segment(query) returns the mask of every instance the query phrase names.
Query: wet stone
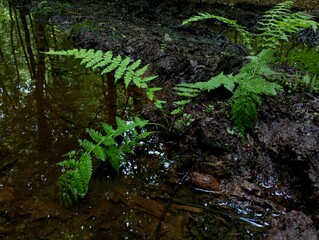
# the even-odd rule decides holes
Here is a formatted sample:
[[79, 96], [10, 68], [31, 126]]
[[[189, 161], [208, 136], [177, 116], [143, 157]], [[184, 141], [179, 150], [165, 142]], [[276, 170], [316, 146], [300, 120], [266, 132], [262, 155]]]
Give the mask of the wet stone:
[[220, 183], [217, 179], [212, 176], [208, 174], [202, 174], [195, 172], [193, 172], [189, 174], [189, 180], [194, 187], [201, 188], [206, 190], [219, 191], [220, 189]]

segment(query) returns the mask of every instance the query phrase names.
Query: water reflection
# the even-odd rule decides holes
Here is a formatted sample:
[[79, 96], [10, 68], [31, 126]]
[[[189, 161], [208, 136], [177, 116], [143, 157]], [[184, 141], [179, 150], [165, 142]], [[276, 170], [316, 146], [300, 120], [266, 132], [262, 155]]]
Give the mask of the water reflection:
[[34, 20], [28, 11], [24, 8], [16, 8], [8, 1], [1, 1], [4, 10], [1, 17], [1, 23], [0, 55], [1, 61], [0, 66], [1, 70], [0, 95], [1, 100], [0, 111], [2, 129], [7, 129], [2, 135], [6, 147], [11, 148], [15, 145], [19, 145], [26, 150], [25, 142], [29, 142], [27, 149], [37, 149], [40, 154], [52, 154], [52, 148], [59, 149], [64, 148], [63, 152], [70, 147], [65, 145], [69, 140], [84, 135], [85, 127], [96, 127], [101, 120], [115, 126], [115, 117], [119, 115], [123, 116], [130, 113], [131, 106], [134, 111], [141, 106], [132, 106], [130, 100], [134, 90], [128, 93], [120, 87], [114, 85], [114, 81], [85, 70], [80, 66], [78, 61], [44, 54], [49, 48], [58, 49], [72, 48], [65, 35], [53, 26], [48, 26]]

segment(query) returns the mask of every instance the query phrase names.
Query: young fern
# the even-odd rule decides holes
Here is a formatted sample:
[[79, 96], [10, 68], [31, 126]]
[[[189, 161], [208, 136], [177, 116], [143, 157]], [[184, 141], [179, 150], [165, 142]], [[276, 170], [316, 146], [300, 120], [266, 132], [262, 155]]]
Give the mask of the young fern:
[[88, 185], [93, 171], [91, 155], [87, 152], [83, 153], [77, 161], [76, 158], [76, 152], [72, 151], [66, 155], [70, 159], [64, 161], [57, 164], [63, 167], [65, 171], [63, 175], [59, 177], [58, 184], [61, 194], [61, 198], [66, 205], [70, 206], [74, 202], [78, 201], [79, 199], [84, 198], [88, 190]]
[[176, 115], [184, 112], [185, 106], [190, 103], [192, 99], [199, 95], [202, 91], [207, 91], [209, 92], [221, 86], [223, 86], [232, 93], [235, 86], [234, 83], [230, 76], [232, 75], [225, 75], [222, 73], [212, 78], [206, 82], [198, 82], [191, 84], [177, 84], [174, 88], [175, 91], [177, 95], [187, 99], [180, 100], [174, 102], [177, 107], [176, 109], [171, 112], [171, 114]]
[[311, 27], [315, 32], [318, 27], [318, 23], [312, 20], [312, 16], [305, 12], [298, 12], [292, 13], [291, 9], [293, 5], [293, 0], [288, 0], [274, 6], [274, 7], [269, 10], [265, 12], [261, 19], [258, 23], [257, 29], [262, 33], [258, 34], [258, 38], [262, 40], [260, 46], [263, 48], [268, 48], [275, 49], [281, 46], [281, 41], [289, 42], [289, 39], [303, 29]]
[[[100, 161], [108, 161], [118, 174], [120, 166], [125, 160], [125, 155], [130, 153], [132, 154], [135, 147], [140, 145], [140, 141], [148, 137], [151, 133], [146, 131], [139, 133], [136, 128], [142, 128], [149, 122], [136, 117], [133, 121], [129, 123], [119, 118], [116, 119], [117, 125], [116, 129], [106, 123], [102, 123], [103, 133], [93, 129], [86, 129], [87, 133], [89, 133], [91, 140], [79, 140], [79, 143], [82, 149], [81, 151], [72, 151], [66, 154], [68, 159], [57, 164], [64, 168], [64, 174], [59, 178], [58, 183], [60, 190], [62, 199], [66, 205], [70, 205], [80, 199], [84, 198], [87, 193], [90, 179], [91, 179], [93, 168], [92, 157]], [[115, 140], [118, 136], [122, 136], [124, 138], [121, 144], [120, 144]]]
[[262, 33], [256, 34], [247, 31], [245, 27], [238, 24], [236, 20], [231, 20], [227, 18], [206, 13], [198, 13], [200, 14], [183, 21], [183, 25], [198, 21], [209, 19], [215, 19], [224, 23], [235, 29], [242, 37], [244, 45], [246, 46], [250, 54], [255, 54], [254, 46], [258, 46], [256, 50], [258, 54], [262, 49], [269, 48], [278, 50], [281, 45], [283, 40], [288, 42], [291, 37], [303, 29], [311, 27], [315, 32], [318, 27], [318, 23], [312, 19], [311, 15], [305, 12], [298, 12], [292, 13], [291, 9], [293, 5], [293, 0], [287, 0], [276, 5], [265, 13], [257, 24], [258, 28]]
[[240, 131], [243, 135], [246, 129], [253, 127], [254, 122], [257, 120], [257, 108], [262, 104], [261, 97], [263, 95], [275, 95], [281, 87], [278, 83], [269, 82], [266, 78], [279, 74], [270, 68], [268, 64], [272, 63], [274, 60], [273, 56], [274, 51], [269, 49], [268, 50], [264, 50], [256, 56], [249, 57], [250, 62], [243, 67], [237, 75], [224, 75], [223, 72], [206, 82], [199, 82], [191, 84], [178, 84], [175, 88], [177, 95], [187, 98], [179, 101], [181, 103], [177, 109], [175, 114], [182, 112], [185, 105], [189, 103], [187, 100], [194, 98], [204, 91], [210, 91], [222, 86], [234, 94], [231, 99], [232, 107], [231, 113], [234, 124]]
[[253, 39], [251, 33], [247, 31], [245, 27], [238, 24], [236, 20], [231, 20], [227, 18], [211, 14], [207, 13], [199, 13], [199, 15], [195, 16], [183, 21], [182, 24], [185, 25], [193, 22], [202, 21], [200, 20], [214, 19], [224, 23], [235, 29], [242, 37], [243, 38], [243, 42], [247, 47], [249, 51], [253, 51], [251, 40]]
[[113, 73], [115, 84], [121, 79], [123, 79], [126, 88], [131, 84], [135, 84], [139, 88], [145, 89], [147, 95], [150, 100], [154, 100], [154, 93], [162, 88], [155, 87], [149, 87], [149, 82], [155, 79], [157, 76], [142, 77], [146, 72], [148, 68], [148, 65], [141, 67], [141, 60], [133, 61], [130, 57], [126, 57], [123, 59], [121, 55], [113, 56], [112, 51], [108, 51], [104, 53], [103, 51], [99, 50], [96, 51], [91, 49], [90, 50], [82, 49], [73, 49], [69, 50], [65, 50], [59, 51], [50, 50], [47, 54], [57, 55], [72, 56], [77, 59], [82, 59], [80, 64], [85, 66], [87, 68], [97, 69], [101, 71], [101, 75]]
[[[207, 19], [215, 19], [224, 23], [235, 29], [242, 37], [245, 45], [252, 56], [249, 56], [250, 62], [243, 67], [237, 75], [225, 75], [222, 73], [212, 78], [206, 82], [199, 82], [192, 84], [180, 84], [175, 87], [177, 95], [187, 98], [177, 102], [178, 108], [173, 111], [174, 115], [183, 112], [185, 106], [190, 101], [185, 101], [195, 97], [202, 91], [209, 91], [222, 86], [234, 94], [231, 99], [232, 107], [231, 113], [234, 124], [241, 132], [243, 137], [244, 130], [252, 127], [257, 118], [257, 108], [262, 105], [261, 95], [275, 95], [281, 87], [278, 83], [270, 82], [267, 80], [278, 73], [272, 70], [268, 65], [274, 62], [276, 53], [277, 57], [283, 41], [288, 41], [302, 29], [311, 27], [315, 32], [318, 27], [318, 23], [312, 20], [312, 16], [304, 12], [298, 12], [292, 13], [291, 10], [293, 4], [293, 0], [287, 0], [268, 10], [258, 23], [258, 29], [261, 33], [256, 34], [248, 32], [245, 27], [238, 25], [236, 21], [207, 13], [201, 13], [184, 21], [183, 24], [186, 24]], [[317, 61], [311, 61], [308, 66], [312, 69], [316, 69]], [[305, 78], [304, 82], [310, 82], [312, 87], [315, 80]], [[252, 46], [258, 46], [255, 50]], [[313, 54], [314, 60], [317, 54]]]
[[283, 56], [280, 61], [290, 64], [295, 64], [297, 63], [299, 67], [300, 66], [310, 74], [311, 74], [319, 76], [319, 53], [318, 49], [314, 48], [310, 49], [305, 48], [301, 49], [296, 48], [298, 49], [293, 49], [289, 52], [287, 56]]

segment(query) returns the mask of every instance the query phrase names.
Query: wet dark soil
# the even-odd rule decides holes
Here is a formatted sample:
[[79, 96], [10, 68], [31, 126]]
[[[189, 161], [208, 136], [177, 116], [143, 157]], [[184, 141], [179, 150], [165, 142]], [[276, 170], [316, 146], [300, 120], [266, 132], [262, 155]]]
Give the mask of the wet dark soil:
[[[221, 72], [228, 73], [236, 73], [244, 63], [245, 52], [242, 47], [232, 43], [226, 35], [226, 27], [221, 25], [213, 27], [205, 23], [192, 26], [181, 26], [181, 22], [188, 17], [203, 11], [238, 19], [239, 23], [253, 29], [259, 15], [265, 8], [249, 5], [232, 6], [199, 2], [186, 2], [108, 1], [72, 1], [64, 11], [61, 10], [61, 2], [47, 1], [57, 10], [40, 20], [54, 24], [67, 33], [75, 47], [111, 50], [117, 54], [128, 55], [134, 59], [142, 59], [144, 63], [150, 65], [150, 73], [160, 76], [153, 84], [164, 89], [158, 93], [157, 98], [168, 101], [163, 110], [154, 110], [151, 103], [144, 105], [141, 113], [143, 117], [164, 125], [166, 129], [159, 136], [161, 142], [169, 142], [176, 160], [173, 171], [169, 173], [168, 184], [176, 183], [175, 178], [190, 173], [183, 186], [201, 195], [202, 202], [207, 202], [207, 198], [224, 199], [228, 206], [232, 206], [236, 209], [245, 209], [255, 216], [262, 215], [267, 217], [269, 226], [260, 238], [271, 239], [318, 239], [319, 231], [319, 95], [305, 90], [294, 92], [287, 88], [274, 97], [265, 97], [254, 129], [248, 131], [243, 142], [230, 119], [229, 94], [222, 88], [197, 98], [185, 109], [193, 118], [189, 125], [175, 124], [178, 119], [169, 113], [174, 109], [173, 101], [177, 98], [173, 91], [174, 84], [204, 81]], [[162, 239], [173, 239], [171, 222], [174, 220], [179, 229], [185, 226], [191, 231], [179, 239], [209, 239], [207, 233], [201, 232], [205, 224], [223, 224], [231, 226], [231, 220], [223, 216], [217, 222], [208, 216], [213, 212], [206, 208], [198, 208], [199, 203], [187, 203], [194, 206], [192, 210], [188, 209], [188, 215], [196, 215], [196, 211], [206, 211], [208, 217], [204, 218], [189, 217], [187, 221], [177, 218], [168, 220], [162, 227], [167, 227], [166, 235], [162, 232]], [[31, 221], [44, 221], [46, 213], [23, 210], [18, 208], [3, 214], [2, 219], [14, 220], [19, 211], [30, 216]], [[140, 203], [140, 211], [149, 212], [154, 204], [138, 196], [134, 196], [134, 203]], [[213, 234], [214, 229], [208, 229], [216, 239], [245, 239], [231, 231], [223, 235]], [[106, 223], [102, 227], [104, 233], [100, 236], [92, 236], [93, 240], [103, 237], [114, 237], [112, 227]], [[14, 198], [12, 189], [8, 188], [2, 194], [2, 201], [9, 201]], [[125, 186], [112, 196], [111, 200], [117, 203], [122, 200], [117, 196], [125, 194]], [[156, 207], [160, 212], [153, 212], [153, 217], [160, 217], [165, 208], [161, 205]], [[87, 218], [100, 214], [86, 208]], [[12, 162], [0, 167], [0, 171], [5, 171], [10, 164], [14, 164], [14, 157]], [[136, 233], [136, 238], [152, 236], [152, 232], [142, 235]], [[99, 204], [92, 193], [91, 205]], [[43, 230], [43, 237], [51, 231], [49, 226]], [[252, 224], [263, 224], [261, 220]], [[119, 215], [115, 212], [114, 217], [124, 217]], [[44, 189], [50, 193], [54, 190]], [[162, 196], [167, 200], [170, 196]], [[75, 209], [74, 214], [81, 210]], [[0, 232], [7, 232], [0, 228]]]

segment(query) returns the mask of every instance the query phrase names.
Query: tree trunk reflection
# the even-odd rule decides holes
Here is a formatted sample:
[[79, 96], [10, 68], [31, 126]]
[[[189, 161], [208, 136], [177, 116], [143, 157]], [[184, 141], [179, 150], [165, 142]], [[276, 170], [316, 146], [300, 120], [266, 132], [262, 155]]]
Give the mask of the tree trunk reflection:
[[[104, 77], [103, 80], [103, 84], [104, 100], [104, 104], [105, 110], [106, 120], [108, 124], [114, 127], [116, 126], [117, 104], [117, 89], [114, 81], [114, 77], [112, 74], [108, 74], [106, 80]], [[107, 85], [107, 90], [106, 88]]]
[[36, 103], [36, 112], [38, 129], [38, 149], [41, 154], [50, 150], [52, 144], [51, 133], [48, 125], [45, 105], [45, 56], [43, 52], [48, 50], [44, 26], [40, 24], [36, 23], [34, 31], [34, 37], [36, 52], [37, 61], [33, 52], [30, 32], [26, 17], [27, 16], [20, 12], [21, 22], [25, 37], [25, 44], [29, 59], [31, 74], [32, 79], [35, 81], [35, 86], [34, 95]]

